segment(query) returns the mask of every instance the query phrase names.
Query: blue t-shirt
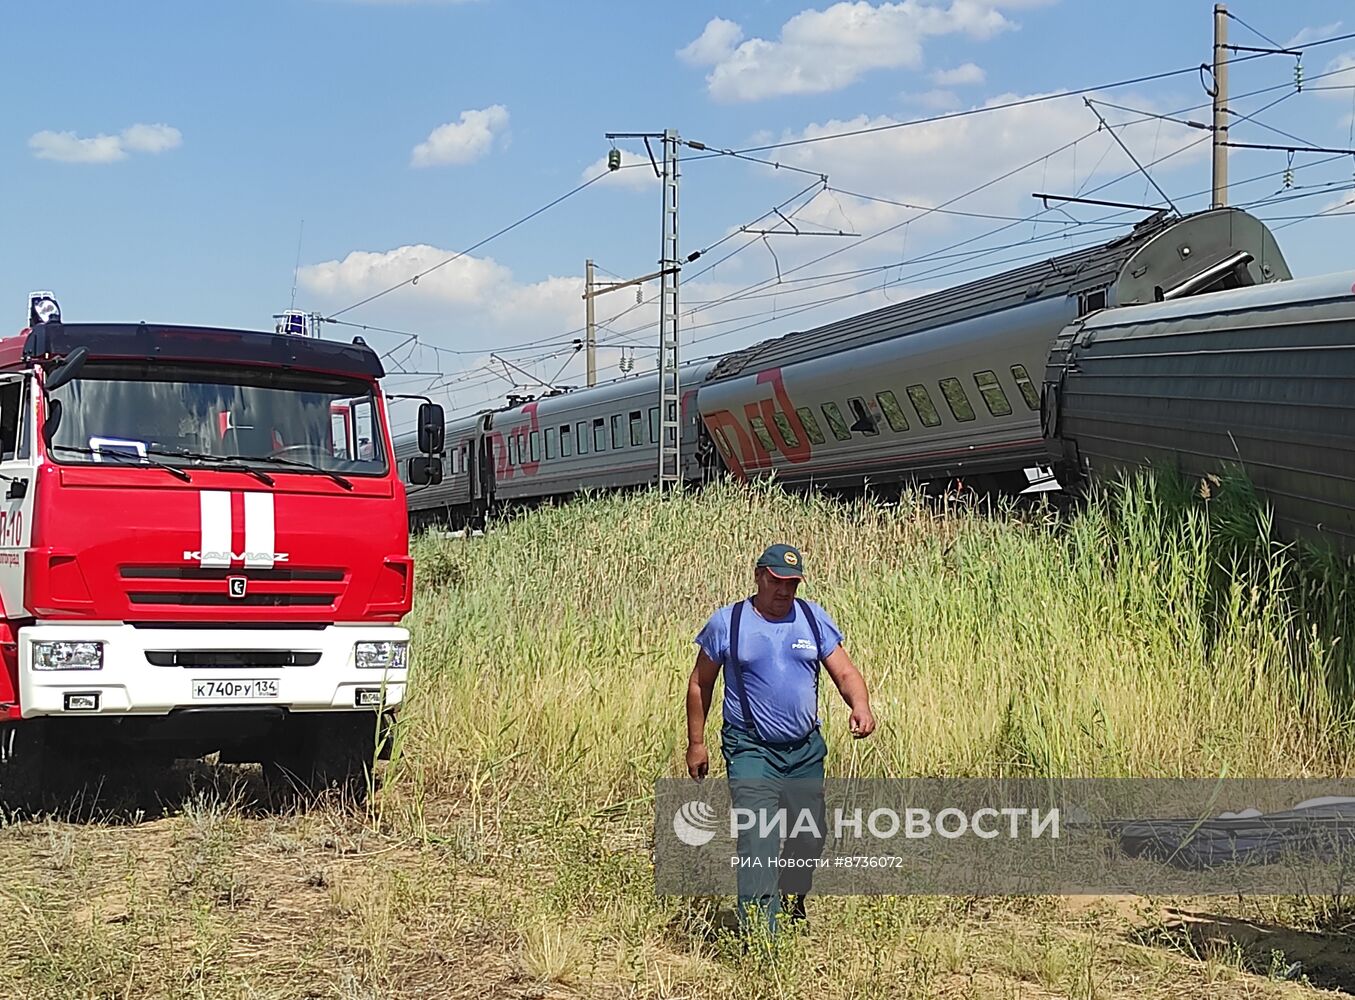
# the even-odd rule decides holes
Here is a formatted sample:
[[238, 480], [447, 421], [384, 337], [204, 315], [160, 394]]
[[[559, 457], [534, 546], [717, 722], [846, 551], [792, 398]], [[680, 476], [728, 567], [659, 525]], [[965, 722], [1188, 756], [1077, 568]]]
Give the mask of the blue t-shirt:
[[740, 627], [739, 672], [729, 670], [732, 604], [716, 611], [694, 640], [712, 661], [724, 667], [725, 689], [723, 712], [724, 723], [747, 729], [739, 694], [740, 674], [747, 685], [747, 697], [758, 737], [771, 742], [788, 742], [805, 738], [818, 724], [815, 680], [819, 661], [827, 657], [842, 642], [843, 635], [823, 607], [806, 600], [818, 625], [822, 644], [816, 649], [813, 632], [796, 603], [786, 619], [770, 622], [759, 615], [747, 598], [741, 617]]

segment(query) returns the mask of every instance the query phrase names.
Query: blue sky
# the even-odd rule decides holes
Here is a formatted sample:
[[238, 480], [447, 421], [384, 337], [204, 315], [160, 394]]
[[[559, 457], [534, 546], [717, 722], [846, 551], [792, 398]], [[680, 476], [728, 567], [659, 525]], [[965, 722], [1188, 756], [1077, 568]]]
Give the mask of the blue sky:
[[[6, 7], [3, 27], [30, 55], [4, 61], [0, 169], [7, 180], [8, 236], [0, 245], [0, 297], [19, 326], [29, 289], [55, 288], [69, 320], [144, 320], [266, 328], [290, 300], [301, 232], [296, 306], [330, 314], [450, 256], [591, 177], [608, 148], [604, 131], [677, 128], [684, 137], [729, 149], [823, 135], [1191, 66], [1210, 58], [1212, 3], [1151, 0], [1133, 10], [1086, 0], [904, 0], [900, 3], [700, 2], [676, 5], [510, 0], [245, 0], [213, 5], [145, 0], [134, 5], [52, 0]], [[1032, 190], [1089, 191], [1133, 168], [1077, 97], [1017, 109], [797, 146], [762, 155], [830, 177], [782, 210], [804, 225], [877, 237], [734, 237], [686, 273], [684, 350], [691, 356], [722, 351], [996, 270], [1006, 261], [1111, 237], [1112, 211], [1085, 207], [1009, 226], [996, 220], [928, 213], [858, 196], [933, 207], [1028, 161], [1029, 169], [951, 205], [951, 209], [1021, 219], [1040, 209]], [[585, 256], [626, 277], [653, 270], [659, 247], [659, 193], [647, 169], [610, 176], [511, 234], [342, 318], [420, 335], [365, 334], [399, 368], [448, 374], [436, 386], [450, 406], [472, 408], [510, 389], [486, 355], [498, 350], [544, 381], [580, 382], [582, 361], [566, 344], [584, 318], [579, 295]], [[1355, 86], [1355, 70], [1314, 82], [1314, 76], [1355, 64], [1355, 40], [1305, 51], [1306, 92], [1292, 93], [1294, 59], [1277, 55], [1233, 67], [1232, 93], [1281, 88], [1235, 102], [1247, 114], [1283, 96], [1259, 121], [1322, 146], [1349, 147], [1354, 89], [1315, 91], [1312, 86]], [[682, 250], [707, 246], [813, 183], [812, 177], [725, 157], [689, 162], [682, 171]], [[1330, 212], [1277, 234], [1297, 274], [1347, 268], [1355, 220], [1334, 215], [1355, 192], [1355, 159], [1296, 154], [1295, 201], [1256, 208], [1261, 216]], [[1119, 131], [1142, 161], [1175, 153], [1152, 172], [1184, 210], [1205, 207], [1210, 167], [1204, 133], [1151, 117]], [[1279, 6], [1248, 0], [1229, 9], [1282, 44], [1355, 31], [1347, 3], [1323, 0]], [[617, 375], [618, 345], [635, 343], [638, 370], [652, 367], [652, 306], [623, 291], [601, 300], [603, 377]], [[1102, 93], [1122, 106], [1161, 114], [1208, 101], [1193, 74]], [[1234, 151], [1232, 180], [1274, 174], [1234, 190], [1232, 202], [1256, 202], [1280, 191], [1286, 153]], [[1157, 197], [1140, 175], [1106, 187], [1099, 196], [1133, 202]], [[1289, 142], [1255, 122], [1236, 121], [1235, 141]], [[918, 260], [967, 239], [975, 257]], [[1266, 44], [1233, 20], [1231, 42]], [[748, 243], [724, 264], [698, 276], [706, 262]], [[410, 391], [435, 381], [420, 374], [396, 381]], [[353, 327], [326, 326], [326, 336], [352, 336]], [[1106, 108], [1116, 125], [1137, 115]], [[1044, 243], [998, 250], [1040, 235]]]

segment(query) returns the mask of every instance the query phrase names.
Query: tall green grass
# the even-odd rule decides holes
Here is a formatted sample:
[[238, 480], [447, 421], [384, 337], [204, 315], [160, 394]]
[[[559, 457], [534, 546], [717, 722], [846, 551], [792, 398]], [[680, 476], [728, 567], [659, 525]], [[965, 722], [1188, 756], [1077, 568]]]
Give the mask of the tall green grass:
[[[682, 773], [685, 685], [694, 657], [693, 636], [715, 607], [751, 593], [753, 558], [770, 541], [789, 541], [806, 553], [808, 580], [801, 592], [828, 607], [846, 634], [846, 647], [867, 678], [880, 728], [870, 741], [848, 739], [845, 710], [829, 682], [823, 685], [830, 773], [871, 775], [1286, 776], [1343, 773], [1353, 761], [1350, 669], [1342, 641], [1351, 621], [1348, 567], [1274, 542], [1262, 511], [1242, 484], [1206, 482], [1204, 491], [1170, 479], [1142, 477], [1065, 517], [1048, 508], [994, 513], [948, 501], [904, 500], [889, 506], [791, 495], [773, 486], [726, 486], [666, 499], [652, 493], [589, 499], [508, 519], [477, 539], [423, 537], [416, 543], [419, 588], [412, 620], [417, 649], [402, 768], [423, 790], [450, 789], [497, 808], [588, 815], [643, 801], [656, 776]], [[710, 722], [714, 755], [719, 699]]]

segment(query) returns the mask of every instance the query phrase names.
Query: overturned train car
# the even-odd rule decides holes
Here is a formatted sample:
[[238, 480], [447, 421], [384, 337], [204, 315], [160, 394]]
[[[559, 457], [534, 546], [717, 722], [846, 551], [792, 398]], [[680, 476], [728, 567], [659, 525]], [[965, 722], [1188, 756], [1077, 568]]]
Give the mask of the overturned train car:
[[1174, 468], [1191, 477], [1240, 468], [1272, 510], [1281, 537], [1325, 540], [1346, 553], [1355, 554], [1355, 271], [1104, 312], [1083, 319], [1062, 332], [1050, 355], [1044, 391], [1044, 426], [1056, 475], [1065, 486], [1078, 487], [1147, 465]]

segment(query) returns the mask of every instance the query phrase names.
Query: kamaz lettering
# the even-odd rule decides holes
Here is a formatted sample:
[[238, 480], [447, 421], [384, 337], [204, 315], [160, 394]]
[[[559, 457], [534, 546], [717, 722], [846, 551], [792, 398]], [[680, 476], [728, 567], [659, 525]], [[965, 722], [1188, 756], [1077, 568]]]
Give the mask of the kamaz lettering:
[[287, 562], [289, 557], [288, 553], [246, 552], [210, 551], [197, 551], [183, 550], [183, 561], [204, 562]]

